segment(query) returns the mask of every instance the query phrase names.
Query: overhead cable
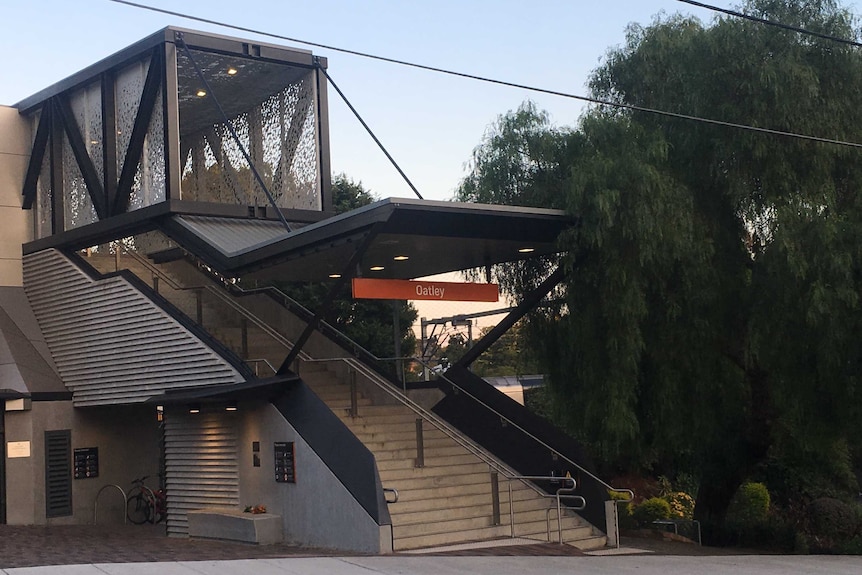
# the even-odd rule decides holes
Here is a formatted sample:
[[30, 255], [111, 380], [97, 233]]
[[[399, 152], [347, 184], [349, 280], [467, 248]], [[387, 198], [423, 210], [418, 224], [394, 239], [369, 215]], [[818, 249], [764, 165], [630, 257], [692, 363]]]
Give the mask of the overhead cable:
[[498, 85], [577, 100], [598, 105], [634, 111], [713, 125], [790, 138], [862, 149], [862, 143], [827, 138], [718, 120], [595, 98], [486, 77], [357, 51], [262, 31], [155, 7], [126, 0], [108, 0], [108, 1], [129, 6], [235, 30], [297, 43], [385, 62]]
[[424, 199], [418, 190], [374, 133], [347, 98], [341, 90], [332, 79], [324, 67], [318, 65], [318, 68], [324, 75], [339, 95], [368, 133], [399, 173], [415, 194], [420, 199]]
[[767, 19], [762, 18], [729, 9], [722, 8], [691, 0], [676, 0], [683, 3], [747, 20], [795, 32], [857, 47], [862, 47], [862, 43], [856, 41], [827, 34], [825, 34]]

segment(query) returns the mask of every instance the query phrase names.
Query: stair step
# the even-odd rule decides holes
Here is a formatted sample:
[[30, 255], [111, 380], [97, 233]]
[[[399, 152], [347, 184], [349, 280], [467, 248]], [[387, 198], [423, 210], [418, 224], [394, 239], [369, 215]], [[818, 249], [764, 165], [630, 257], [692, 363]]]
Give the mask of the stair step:
[[427, 466], [422, 468], [408, 467], [410, 468], [379, 469], [381, 480], [384, 484], [394, 484], [400, 480], [414, 478], [449, 477], [464, 475], [472, 475], [487, 474], [489, 469], [486, 463], [475, 463], [450, 466]]
[[[464, 453], [457, 455], [431, 458], [426, 453], [425, 460], [425, 469], [435, 467], [448, 468], [451, 466], [456, 466], [481, 462], [476, 456], [468, 453]], [[382, 473], [386, 471], [407, 468], [411, 469], [415, 467], [413, 458], [393, 459], [378, 460], [377, 463], [378, 470]]]

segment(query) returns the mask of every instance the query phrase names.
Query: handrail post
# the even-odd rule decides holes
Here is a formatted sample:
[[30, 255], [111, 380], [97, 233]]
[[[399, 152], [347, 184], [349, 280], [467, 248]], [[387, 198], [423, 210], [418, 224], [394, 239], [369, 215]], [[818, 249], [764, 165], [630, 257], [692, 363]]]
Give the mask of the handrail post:
[[358, 400], [357, 377], [356, 370], [349, 367], [348, 366], [350, 394], [350, 414], [351, 418], [355, 418], [359, 416], [358, 409]]
[[557, 508], [558, 535], [558, 540], [559, 544], [563, 544], [562, 525], [561, 504], [560, 491], [558, 489], [556, 498]]
[[249, 358], [248, 326], [248, 322], [246, 318], [242, 316], [241, 321], [241, 348], [242, 358]]
[[492, 508], [492, 525], [496, 526], [501, 524], [500, 504], [499, 485], [499, 476], [498, 472], [492, 470], [490, 474], [491, 482]]
[[196, 309], [196, 319], [198, 324], [202, 326], [203, 324], [203, 315], [202, 292], [203, 292], [202, 288], [195, 289]]
[[512, 479], [508, 477], [508, 497], [509, 503], [510, 525], [510, 532], [511, 538], [515, 539], [515, 525], [514, 514], [513, 497], [512, 484], [511, 486]]
[[154, 272], [152, 275], [152, 280], [153, 288], [154, 292], [158, 294], [159, 292], [159, 278]]
[[415, 422], [416, 428], [416, 444], [417, 454], [415, 464], [415, 468], [423, 468], [425, 463], [424, 458], [424, 441], [423, 418], [416, 418]]

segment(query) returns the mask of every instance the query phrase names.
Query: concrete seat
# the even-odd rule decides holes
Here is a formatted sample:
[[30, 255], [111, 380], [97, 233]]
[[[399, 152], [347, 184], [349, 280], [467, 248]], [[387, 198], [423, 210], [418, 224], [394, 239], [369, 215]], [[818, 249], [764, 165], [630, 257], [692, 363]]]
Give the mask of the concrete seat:
[[259, 544], [275, 544], [283, 541], [283, 526], [281, 516], [267, 513], [261, 514], [246, 513], [239, 510], [213, 508], [189, 511], [187, 516], [189, 536], [210, 539], [217, 539]]

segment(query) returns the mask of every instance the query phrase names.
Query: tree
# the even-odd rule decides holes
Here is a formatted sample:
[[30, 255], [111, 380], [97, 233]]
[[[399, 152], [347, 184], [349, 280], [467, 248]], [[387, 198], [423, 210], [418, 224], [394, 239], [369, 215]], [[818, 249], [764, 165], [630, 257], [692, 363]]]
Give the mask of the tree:
[[[356, 300], [351, 297], [349, 284], [337, 296], [327, 317], [328, 321], [343, 331], [354, 341], [378, 357], [394, 357], [393, 303], [385, 300]], [[344, 213], [371, 203], [376, 199], [360, 182], [356, 182], [341, 173], [332, 178], [333, 207], [336, 213]], [[330, 283], [293, 283], [278, 285], [282, 290], [309, 309], [313, 311], [320, 307], [330, 288]], [[411, 302], [398, 302], [396, 306], [401, 334], [401, 356], [410, 356], [415, 352], [416, 340], [412, 328], [418, 314]]]
[[[862, 286], [862, 167], [858, 149], [762, 134], [609, 107], [593, 107], [572, 131], [556, 129], [529, 104], [500, 118], [475, 152], [471, 172], [458, 191], [458, 199], [564, 208], [579, 220], [559, 241], [568, 278], [561, 290], [564, 306], [532, 314], [527, 326], [548, 371], [555, 399], [565, 407], [566, 424], [604, 459], [620, 467], [694, 471], [700, 476], [696, 518], [721, 524], [738, 485], [774, 461], [789, 461], [789, 454], [828, 452], [849, 454], [846, 444], [857, 447], [862, 367], [860, 296]], [[649, 27], [630, 26], [625, 46], [611, 51], [589, 83], [594, 97], [632, 105], [862, 143], [862, 60], [853, 47], [744, 20], [722, 17], [707, 26], [693, 18], [659, 17]], [[747, 0], [745, 12], [838, 37], [856, 38], [852, 17], [833, 0]], [[555, 262], [543, 262], [531, 277], [527, 265], [498, 266], [494, 273], [514, 297], [541, 278]]]

